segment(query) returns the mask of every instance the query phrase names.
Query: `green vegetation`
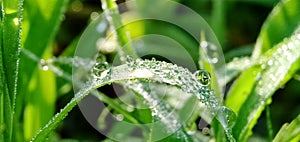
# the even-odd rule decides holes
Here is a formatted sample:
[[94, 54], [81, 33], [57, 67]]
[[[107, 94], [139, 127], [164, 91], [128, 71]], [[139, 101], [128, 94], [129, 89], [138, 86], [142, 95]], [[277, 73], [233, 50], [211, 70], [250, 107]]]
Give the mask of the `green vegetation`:
[[[151, 19], [125, 24], [124, 21], [136, 17], [132, 13], [121, 15], [119, 11], [124, 12], [124, 7], [120, 8], [113, 0], [90, 1], [72, 0], [1, 0], [0, 37], [0, 142], [23, 141], [111, 141], [116, 140], [133, 141], [208, 141], [212, 139], [217, 142], [230, 141], [277, 141], [300, 141], [300, 107], [299, 103], [300, 67], [300, 0], [234, 1], [217, 0], [209, 1], [175, 0], [201, 14], [212, 28], [223, 49], [225, 55], [215, 50], [219, 45], [209, 30], [195, 31], [200, 34], [198, 40], [175, 24]], [[172, 4], [166, 5], [164, 0], [136, 0], [138, 8], [147, 14], [161, 8], [166, 9], [165, 18], [175, 19], [173, 13], [180, 13], [180, 9]], [[100, 112], [92, 110], [98, 117], [92, 127], [78, 110], [85, 111], [82, 106], [90, 95], [93, 101], [102, 102], [104, 107]], [[172, 48], [173, 44], [156, 41], [169, 37], [183, 46], [190, 59], [185, 58], [184, 53], [177, 48]], [[184, 15], [185, 23], [189, 23], [190, 27], [205, 26], [197, 24], [191, 15]], [[133, 41], [144, 35], [163, 35], [163, 37], [153, 36], [140, 45]], [[110, 129], [106, 120], [115, 115], [117, 122]], [[195, 64], [195, 68], [184, 65], [190, 61]], [[108, 132], [100, 134], [93, 127], [103, 131], [109, 128]], [[122, 88], [120, 92], [110, 91], [117, 87]], [[210, 123], [202, 127], [202, 120]], [[88, 47], [98, 48], [91, 52]], [[99, 29], [93, 29], [96, 23]], [[75, 19], [84, 23], [71, 21]], [[168, 55], [168, 59], [160, 55]]]

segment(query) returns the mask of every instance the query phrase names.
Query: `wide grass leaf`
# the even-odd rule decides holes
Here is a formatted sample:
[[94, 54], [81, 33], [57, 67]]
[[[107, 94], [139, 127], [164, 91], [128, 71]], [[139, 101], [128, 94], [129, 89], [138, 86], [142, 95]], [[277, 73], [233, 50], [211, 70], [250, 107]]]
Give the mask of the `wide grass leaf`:
[[[299, 64], [300, 52], [300, 37], [298, 33], [285, 40], [264, 54], [259, 64], [262, 67], [255, 71], [258, 72], [257, 76], [252, 76], [256, 80], [250, 94], [242, 105], [239, 110], [237, 121], [233, 131], [235, 138], [239, 141], [245, 141], [251, 133], [251, 129], [252, 129], [265, 106], [269, 104], [272, 94], [279, 88], [289, 80], [296, 71], [300, 68]], [[233, 102], [233, 100], [230, 101]]]
[[[27, 50], [34, 53], [37, 57], [33, 59], [24, 54], [21, 54], [20, 67], [20, 72], [23, 73], [19, 75], [20, 81], [18, 84], [19, 91], [18, 92], [16, 114], [16, 118], [14, 123], [18, 126], [15, 130], [16, 133], [19, 133], [18, 137], [15, 137], [16, 141], [24, 141], [24, 138], [28, 140], [30, 136], [31, 136], [37, 132], [35, 131], [45, 124], [54, 114], [55, 103], [52, 98], [55, 97], [55, 91], [53, 91], [55, 84], [53, 84], [54, 76], [49, 73], [38, 71], [37, 60], [41, 59], [42, 56], [46, 50], [46, 48], [52, 46], [50, 45], [54, 38], [60, 24], [63, 14], [66, 9], [69, 0], [51, 0], [47, 1], [39, 0], [26, 0], [24, 4], [24, 20], [22, 24], [23, 29], [22, 34], [22, 46]], [[22, 122], [21, 122], [23, 115], [31, 117], [24, 117], [25, 125], [26, 127], [23, 132]], [[37, 100], [42, 96], [36, 97], [36, 95], [41, 95], [42, 93], [44, 97], [43, 101]], [[54, 87], [45, 88], [45, 83]], [[42, 110], [40, 109], [47, 107], [42, 113], [36, 114]], [[49, 82], [43, 83], [47, 77]], [[31, 82], [31, 86], [27, 87], [29, 82]], [[23, 113], [24, 109], [26, 111], [24, 115]], [[48, 56], [52, 56], [51, 52]], [[23, 101], [25, 100], [30, 100], [27, 102]], [[34, 118], [31, 116], [37, 116]]]
[[298, 0], [282, 0], [276, 5], [264, 23], [258, 38], [257, 39], [253, 53], [252, 58], [256, 59], [261, 55], [265, 53], [266, 51], [282, 41], [285, 37], [290, 37], [295, 30], [298, 26], [299, 25], [300, 13], [300, 1]]

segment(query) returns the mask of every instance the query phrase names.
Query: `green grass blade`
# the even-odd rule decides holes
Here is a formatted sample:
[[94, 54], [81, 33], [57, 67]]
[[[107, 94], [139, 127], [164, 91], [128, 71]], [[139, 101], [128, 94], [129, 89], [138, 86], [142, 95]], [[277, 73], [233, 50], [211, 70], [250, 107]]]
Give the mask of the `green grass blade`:
[[[24, 13], [25, 13], [23, 25], [23, 31], [22, 40], [24, 48], [32, 52], [39, 57], [41, 57], [48, 45], [53, 39], [58, 28], [61, 20], [61, 16], [62, 16], [67, 6], [68, 0], [52, 0], [48, 1], [38, 0], [39, 1], [33, 0], [27, 0], [24, 9], [25, 9]], [[21, 56], [22, 59], [20, 63], [20, 69], [23, 73], [22, 76], [24, 84], [19, 86], [24, 86], [28, 82], [30, 78], [32, 73], [32, 69], [36, 67], [38, 64], [25, 56]]]
[[[28, 50], [32, 52], [40, 58], [43, 54], [48, 46], [52, 41], [58, 28], [61, 21], [61, 18], [67, 6], [69, 0], [51, 0], [47, 1], [39, 0], [27, 0], [24, 6], [24, 17], [22, 37], [23, 47]], [[19, 85], [20, 88], [24, 88], [29, 81], [33, 72], [32, 70], [37, 67], [37, 62], [35, 62], [23, 55], [21, 55], [20, 70], [22, 73], [22, 81]], [[19, 92], [20, 94], [25, 93]]]
[[[112, 30], [117, 36], [118, 42], [120, 46], [121, 50], [120, 48], [119, 52], [125, 52], [123, 53], [118, 53], [124, 56], [124, 54], [127, 55], [134, 56], [132, 57], [136, 58], [136, 54], [131, 44], [129, 32], [126, 30], [122, 23], [120, 14], [119, 13], [117, 4], [112, 0], [101, 0], [102, 6], [103, 11], [104, 9], [105, 16], [110, 25]], [[122, 61], [125, 61], [124, 57], [120, 56]]]
[[[285, 40], [269, 51], [264, 55], [261, 64], [261, 68], [258, 70], [259, 74], [256, 79], [256, 83], [253, 88], [251, 92], [239, 110], [237, 121], [233, 131], [235, 138], [239, 141], [245, 141], [251, 133], [251, 130], [255, 124], [258, 118], [266, 106], [270, 101], [272, 95], [279, 87], [287, 82], [300, 67], [299, 64], [300, 52], [300, 37], [298, 33]], [[234, 102], [232, 99], [230, 102]]]
[[238, 114], [239, 111], [241, 106], [242, 106], [247, 98], [251, 92], [254, 85], [256, 81], [256, 76], [257, 78], [259, 71], [260, 73], [260, 67], [259, 65], [255, 65], [250, 68], [244, 71], [240, 76], [233, 84], [228, 93], [227, 99], [225, 101], [225, 105], [230, 108], [236, 113]]
[[[219, 52], [215, 51], [215, 53], [209, 53], [209, 52], [208, 48], [212, 48], [208, 46], [216, 46], [211, 43], [207, 42], [205, 38], [205, 34], [203, 31], [201, 34], [201, 42], [199, 48], [199, 61], [198, 61], [200, 68], [204, 69], [210, 72], [211, 76], [211, 86], [213, 89], [216, 95], [219, 102], [223, 102], [223, 88], [225, 80], [224, 81], [225, 77], [223, 77], [224, 69], [223, 69], [225, 62], [222, 58], [221, 54]], [[224, 131], [230, 131], [232, 130], [226, 130], [226, 126], [224, 127], [223, 125], [224, 130], [222, 128], [222, 123], [220, 120], [214, 119], [213, 120], [212, 125], [216, 140], [218, 142], [226, 141], [226, 137]], [[210, 57], [210, 56], [215, 54], [219, 55], [217, 56], [219, 61], [216, 63], [212, 63], [210, 60], [215, 57]], [[232, 137], [227, 133], [232, 133], [230, 132], [226, 132], [228, 136], [228, 137]], [[230, 138], [229, 139], [230, 141], [234, 141]], [[218, 123], [218, 121], [221, 122], [221, 123]], [[218, 80], [222, 80], [221, 82]]]
[[212, 19], [211, 26], [215, 33], [218, 39], [218, 40], [223, 47], [224, 47], [224, 41], [226, 33], [225, 26], [226, 28], [226, 4], [227, 4], [225, 0], [213, 0], [212, 2], [213, 6], [212, 15]]
[[[199, 100], [205, 104], [212, 115], [218, 113], [220, 104], [219, 105], [212, 91], [204, 86], [200, 85], [196, 78], [188, 71], [185, 69], [168, 63], [156, 61], [149, 61], [137, 61], [133, 70], [126, 65], [117, 66], [107, 70], [102, 73], [100, 78], [96, 78], [85, 85], [82, 90], [77, 93], [70, 103], [57, 114], [32, 140], [37, 141], [45, 139], [50, 132], [57, 127], [60, 121], [61, 121], [66, 117], [68, 113], [77, 103], [79, 101], [91, 91], [104, 85], [109, 84], [115, 82], [121, 82], [134, 80], [151, 81], [165, 83], [176, 86], [181, 87], [184, 91], [195, 95]], [[192, 86], [183, 82], [189, 80], [191, 84], [194, 84], [192, 89], [189, 88]], [[143, 74], [137, 73], [143, 70]], [[164, 71], [160, 70], [164, 66]], [[170, 75], [171, 72], [175, 75], [171, 76]], [[164, 72], [168, 69], [170, 72]], [[178, 69], [178, 71], [174, 71], [174, 69]], [[182, 79], [178, 79], [179, 75]]]
[[[8, 97], [8, 96], [4, 91], [5, 82], [4, 75], [4, 71], [2, 55], [3, 55], [2, 50], [3, 52], [3, 46], [2, 44], [3, 40], [2, 41], [3, 34], [2, 30], [3, 26], [3, 21], [2, 23], [3, 18], [2, 18], [4, 14], [3, 13], [3, 8], [1, 5], [0, 14], [1, 12], [0, 18], [1, 22], [0, 20], [1, 27], [0, 25], [0, 91], [1, 89], [0, 94], [0, 141], [4, 141], [5, 139], [5, 134], [3, 133], [7, 133], [5, 131], [5, 121], [4, 114], [5, 108], [10, 110], [11, 108], [10, 104], [6, 106], [5, 106], [4, 102], [7, 102], [4, 99], [4, 97]], [[2, 0], [1, 1], [0, 0], [2, 6]]]
[[13, 122], [15, 110], [15, 106], [17, 90], [18, 74], [19, 70], [20, 40], [21, 28], [23, 1], [21, 0], [12, 0], [10, 1], [0, 1], [1, 7], [1, 27], [0, 36], [1, 40], [0, 45], [1, 55], [0, 64], [1, 84], [0, 100], [1, 98], [0, 110], [1, 114], [0, 123], [1, 123], [0, 140], [11, 142], [12, 141], [13, 135]]
[[[221, 78], [223, 78], [224, 72], [223, 68], [223, 64], [225, 64], [225, 62], [222, 57], [224, 57], [217, 50], [212, 52], [212, 51], [209, 50], [209, 48], [219, 48], [214, 43], [210, 43], [207, 41], [206, 40], [206, 36], [204, 32], [201, 32], [201, 41], [199, 47], [199, 59], [198, 61], [200, 68], [207, 70], [210, 73], [211, 77], [211, 85], [214, 91], [220, 102], [222, 102], [223, 98], [223, 89], [224, 82], [222, 82]], [[218, 59], [216, 63], [212, 62], [211, 60], [216, 58], [216, 54]]]
[[[39, 0], [26, 0], [24, 7], [24, 20], [22, 23], [23, 30], [22, 33], [22, 47], [30, 51], [31, 51], [40, 58], [44, 53], [46, 49], [53, 40], [58, 29], [61, 19], [66, 8], [69, 0], [51, 0], [47, 1]], [[18, 96], [16, 104], [16, 118], [14, 122], [17, 126], [14, 132], [19, 133], [18, 138], [16, 135], [15, 140], [18, 141], [24, 141], [24, 133], [21, 120], [22, 120], [24, 108], [27, 104], [24, 104], [24, 101], [29, 92], [28, 83], [32, 78], [33, 73], [35, 73], [35, 70], [38, 70], [37, 62], [33, 61], [29, 58], [21, 54], [20, 67], [20, 72], [23, 72], [19, 76], [20, 80], [18, 84]], [[42, 88], [43, 84], [37, 84], [36, 88]], [[36, 92], [36, 94], [42, 94], [43, 90], [39, 90], [42, 92]], [[48, 118], [47, 122], [51, 118]], [[32, 129], [35, 126], [31, 126]], [[38, 109], [39, 107], [34, 108]], [[44, 115], [48, 117], [48, 115]]]
[[296, 142], [300, 141], [300, 115], [299, 115], [289, 124], [284, 124], [279, 131], [275, 137], [273, 141], [274, 142]]
[[[119, 55], [122, 62], [125, 62], [126, 56], [127, 55], [131, 55], [132, 57], [137, 58], [137, 56], [132, 45], [131, 46], [131, 41], [129, 33], [122, 24], [121, 17], [118, 11], [118, 7], [114, 1], [110, 0], [101, 0], [102, 5], [106, 18], [110, 25], [113, 32], [115, 32], [118, 42], [121, 47], [121, 49], [119, 49]], [[124, 85], [138, 93], [144, 97], [145, 101], [149, 103], [150, 104], [154, 102], [155, 101], [160, 102], [162, 101], [156, 96], [159, 94], [150, 94], [146, 89], [148, 88], [142, 87], [137, 87], [138, 86], [143, 86], [143, 82], [129, 82], [131, 83], [123, 84]], [[160, 116], [164, 116], [164, 112], [166, 111], [160, 111], [161, 109], [159, 108], [166, 108], [166, 104], [164, 103], [160, 103], [158, 106], [159, 111], [152, 110], [153, 112], [152, 111], [153, 114], [157, 114], [158, 118], [161, 119]], [[184, 140], [189, 140], [189, 137], [183, 129], [178, 130], [179, 138], [180, 138]], [[174, 122], [179, 125], [178, 122], [177, 118], [172, 114], [169, 118], [173, 118]], [[164, 126], [170, 126], [173, 124], [169, 125], [167, 124]], [[172, 128], [168, 127], [166, 127], [170, 129]], [[133, 86], [137, 86], [135, 87], [131, 87]]]
[[267, 19], [264, 23], [258, 38], [257, 39], [254, 51], [253, 52], [252, 58], [256, 59], [260, 56], [264, 54], [266, 51], [282, 41], [285, 37], [290, 37], [295, 30], [299, 24], [300, 14], [300, 1], [298, 0], [282, 0], [275, 6], [273, 10], [269, 15]]

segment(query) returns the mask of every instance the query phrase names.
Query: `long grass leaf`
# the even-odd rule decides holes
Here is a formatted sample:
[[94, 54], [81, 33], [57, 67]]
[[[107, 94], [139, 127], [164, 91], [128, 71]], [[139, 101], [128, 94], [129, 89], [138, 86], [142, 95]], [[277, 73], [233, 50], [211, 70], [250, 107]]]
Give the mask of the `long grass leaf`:
[[300, 67], [299, 64], [300, 52], [300, 37], [298, 33], [285, 40], [269, 51], [265, 55], [261, 62], [261, 67], [259, 71], [259, 75], [256, 79], [256, 82], [250, 94], [245, 101], [239, 110], [238, 116], [236, 124], [234, 128], [234, 134], [235, 138], [239, 141], [245, 141], [251, 133], [251, 129], [252, 129], [261, 113], [265, 107], [270, 101], [272, 95], [281, 85], [285, 84]]
[[12, 141], [13, 137], [13, 122], [15, 110], [15, 106], [17, 90], [18, 74], [19, 70], [20, 40], [21, 29], [23, 1], [21, 0], [13, 0], [11, 1], [0, 1], [1, 7], [1, 37], [1, 43], [0, 47], [1, 53], [0, 67], [1, 75], [1, 108], [1, 126], [2, 128], [0, 136], [3, 140], [8, 142]]
[[253, 59], [257, 59], [258, 57], [262, 55], [269, 49], [273, 47], [279, 43], [286, 37], [290, 37], [297, 27], [298, 27], [300, 19], [300, 1], [298, 0], [282, 0], [275, 6], [264, 23], [261, 30], [258, 38], [257, 39], [254, 50], [252, 56]]

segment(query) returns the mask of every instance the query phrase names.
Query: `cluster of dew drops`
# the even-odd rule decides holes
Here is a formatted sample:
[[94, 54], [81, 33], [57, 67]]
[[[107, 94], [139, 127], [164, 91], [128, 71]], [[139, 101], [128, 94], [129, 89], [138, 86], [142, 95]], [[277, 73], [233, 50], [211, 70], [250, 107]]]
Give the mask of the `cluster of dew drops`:
[[[219, 104], [212, 91], [210, 87], [211, 77], [209, 73], [205, 70], [199, 70], [192, 74], [187, 68], [180, 67], [175, 64], [168, 63], [163, 61], [157, 61], [154, 57], [150, 60], [147, 59], [143, 60], [139, 58], [134, 60], [131, 56], [126, 56], [126, 63], [128, 67], [128, 73], [134, 72], [138, 71], [143, 76], [147, 76], [147, 74], [154, 75], [149, 77], [150, 81], [153, 77], [157, 79], [153, 79], [162, 83], [167, 83], [180, 86], [185, 92], [194, 94], [198, 99], [212, 110], [212, 113], [215, 113], [219, 105]], [[105, 57], [101, 54], [97, 56], [96, 61], [92, 69], [92, 76], [96, 79], [103, 81], [107, 81], [111, 79], [112, 70], [109, 64], [105, 61]], [[132, 76], [133, 78], [136, 76]]]
[[[92, 75], [96, 78], [100, 78], [102, 73], [110, 67], [109, 63], [107, 62], [106, 61], [105, 56], [104, 56], [101, 54], [99, 54], [96, 59], [95, 63], [92, 70]], [[197, 70], [194, 74], [198, 81], [204, 86], [209, 86], [210, 84], [211, 77], [209, 73], [205, 70]], [[142, 60], [138, 59], [134, 61], [132, 57], [131, 56], [127, 56], [126, 60], [126, 64], [127, 64], [129, 68], [130, 66], [130, 70], [134, 70], [136, 66], [134, 65], [138, 62]], [[151, 61], [155, 62], [157, 60], [154, 58], [153, 57]]]
[[[97, 55], [95, 63], [92, 69], [92, 74], [95, 78], [99, 78], [103, 77], [102, 73], [110, 67], [109, 63], [107, 62], [106, 61], [105, 56], [101, 54], [100, 54], [98, 55]], [[194, 75], [203, 87], [204, 86], [209, 86], [210, 84], [211, 77], [209, 73], [205, 70], [197, 70], [194, 74]], [[138, 59], [134, 60], [131, 56], [127, 56], [126, 60], [126, 64], [128, 65], [130, 71], [137, 69], [139, 67], [147, 67], [142, 65], [143, 63], [141, 59]], [[149, 67], [154, 69], [154, 71], [158, 71], [155, 64], [156, 60], [155, 58], [152, 58], [151, 62], [154, 64], [149, 64], [148, 68]], [[176, 72], [176, 68], [174, 68], [174, 72]], [[166, 73], [165, 69], [164, 71], [159, 71]], [[175, 64], [174, 67], [177, 67]], [[146, 60], [144, 61], [148, 61], [150, 60]], [[166, 62], [162, 62], [163, 64]], [[152, 65], [154, 66], [151, 66]], [[179, 78], [180, 80], [180, 77]]]
[[[210, 88], [211, 75], [205, 70], [199, 70], [195, 72], [192, 76], [189, 76], [188, 70], [169, 63], [158, 61], [154, 58], [151, 60], [143, 60], [139, 59], [133, 60], [132, 56], [127, 56], [126, 63], [129, 68], [128, 70], [131, 72], [137, 69], [146, 68], [144, 69], [149, 70], [155, 74], [160, 74], [160, 78], [169, 78], [166, 76], [171, 76], [170, 74], [174, 75], [177, 74], [176, 78], [182, 83], [176, 82], [181, 85], [183, 90], [190, 93], [198, 94], [197, 98], [211, 108], [210, 109], [214, 115], [218, 114], [223, 117], [219, 118], [221, 122], [225, 122], [224, 126], [228, 128], [234, 125], [230, 124], [232, 118], [236, 118], [233, 112], [225, 107], [219, 107], [218, 103], [214, 97], [214, 96]], [[102, 55], [96, 58], [96, 61], [93, 67], [92, 72], [93, 76], [97, 79], [98, 78], [102, 79], [107, 77], [105, 76], [110, 76], [111, 72], [110, 65], [105, 61], [105, 57]], [[196, 86], [197, 89], [189, 83], [193, 83], [193, 80], [187, 80], [188, 78], [197, 79], [195, 80], [201, 84], [201, 86]], [[194, 89], [197, 93], [188, 91], [187, 87]], [[186, 73], [180, 73], [184, 71]], [[213, 112], [218, 111], [220, 112]]]
[[[93, 67], [92, 68], [92, 76], [97, 79], [99, 78], [103, 78], [104, 76], [104, 75], [107, 77], [109, 77], [111, 76], [107, 74], [110, 73], [110, 70], [106, 70], [108, 69], [109, 69], [110, 66], [108, 62], [106, 62], [106, 59], [104, 55], [100, 54], [98, 54], [95, 60], [95, 63]], [[105, 71], [107, 71], [106, 74], [104, 74], [103, 76], [103, 73], [105, 73]]]

